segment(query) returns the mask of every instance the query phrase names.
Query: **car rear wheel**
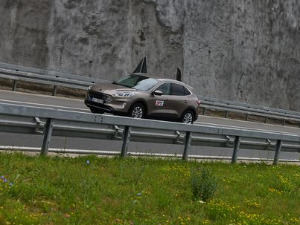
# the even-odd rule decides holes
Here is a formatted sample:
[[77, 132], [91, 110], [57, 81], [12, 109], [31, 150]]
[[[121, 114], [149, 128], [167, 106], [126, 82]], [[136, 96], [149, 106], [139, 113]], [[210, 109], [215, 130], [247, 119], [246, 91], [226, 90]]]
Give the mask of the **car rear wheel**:
[[129, 112], [129, 116], [135, 118], [144, 118], [145, 114], [145, 106], [144, 108], [143, 104], [139, 103], [135, 103], [137, 104], [134, 104], [131, 108]]
[[181, 122], [187, 124], [191, 124], [193, 123], [195, 118], [194, 113], [190, 110], [188, 110], [184, 112], [181, 118]]

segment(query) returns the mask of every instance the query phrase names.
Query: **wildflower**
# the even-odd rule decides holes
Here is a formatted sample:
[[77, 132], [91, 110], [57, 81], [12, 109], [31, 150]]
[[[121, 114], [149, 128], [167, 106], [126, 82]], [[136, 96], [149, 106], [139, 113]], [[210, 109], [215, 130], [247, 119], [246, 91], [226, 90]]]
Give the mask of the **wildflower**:
[[5, 179], [4, 175], [3, 175], [0, 177], [3, 181]]
[[86, 164], [89, 165], [90, 163], [89, 159], [88, 161], [87, 159]]
[[137, 196], [141, 196], [143, 194], [139, 193], [138, 192]]

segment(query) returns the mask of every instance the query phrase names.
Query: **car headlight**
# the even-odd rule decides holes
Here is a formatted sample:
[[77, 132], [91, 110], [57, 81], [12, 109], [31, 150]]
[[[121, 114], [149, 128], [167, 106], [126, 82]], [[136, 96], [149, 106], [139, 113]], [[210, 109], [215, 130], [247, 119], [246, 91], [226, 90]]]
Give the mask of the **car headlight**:
[[112, 96], [119, 97], [131, 97], [135, 95], [135, 92], [117, 92]]

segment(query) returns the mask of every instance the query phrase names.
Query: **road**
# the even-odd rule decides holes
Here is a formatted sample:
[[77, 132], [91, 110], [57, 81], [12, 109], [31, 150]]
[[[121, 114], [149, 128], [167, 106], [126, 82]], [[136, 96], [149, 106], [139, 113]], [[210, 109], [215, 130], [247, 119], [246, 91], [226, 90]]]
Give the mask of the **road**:
[[[27, 105], [43, 106], [89, 112], [89, 109], [84, 104], [82, 99], [76, 99], [61, 97], [57, 97], [25, 93], [0, 90], [0, 98], [2, 101], [13, 102], [18, 104]], [[237, 120], [206, 116], [200, 116], [196, 123], [202, 124], [219, 125], [231, 127], [238, 127], [290, 133], [300, 135], [300, 129], [296, 127], [291, 127], [279, 125], [275, 125]], [[121, 147], [121, 141], [106, 141], [93, 139], [89, 140], [74, 138], [53, 137], [51, 143], [51, 148], [81, 149], [106, 150], [120, 151]], [[1, 146], [26, 146], [40, 148], [42, 141], [42, 136], [27, 135], [0, 133]], [[157, 144], [131, 143], [129, 151], [136, 152], [158, 153], [162, 151], [165, 153], [178, 154], [182, 154], [183, 146], [179, 145], [163, 145]], [[193, 146], [191, 150], [191, 154], [207, 156], [226, 157], [231, 157], [232, 153], [232, 149], [224, 148]], [[274, 151], [267, 151], [245, 150], [240, 149], [239, 157], [249, 157], [273, 159], [274, 155]], [[299, 153], [291, 153], [281, 152], [281, 159], [299, 159], [300, 157]]]

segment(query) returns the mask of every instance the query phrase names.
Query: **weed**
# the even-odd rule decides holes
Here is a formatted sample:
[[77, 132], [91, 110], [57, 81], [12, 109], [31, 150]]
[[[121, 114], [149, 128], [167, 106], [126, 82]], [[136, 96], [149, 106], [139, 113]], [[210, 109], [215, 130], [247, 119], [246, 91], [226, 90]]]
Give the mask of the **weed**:
[[201, 200], [205, 202], [206, 202], [213, 198], [214, 195], [217, 189], [217, 181], [216, 179], [208, 169], [204, 168], [201, 169], [197, 168], [192, 170], [191, 175], [191, 183], [193, 195], [194, 200]]

